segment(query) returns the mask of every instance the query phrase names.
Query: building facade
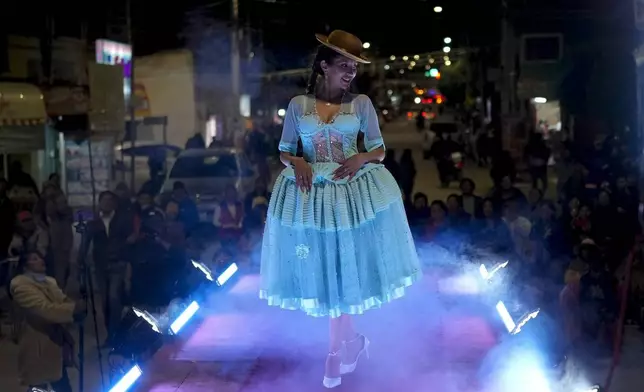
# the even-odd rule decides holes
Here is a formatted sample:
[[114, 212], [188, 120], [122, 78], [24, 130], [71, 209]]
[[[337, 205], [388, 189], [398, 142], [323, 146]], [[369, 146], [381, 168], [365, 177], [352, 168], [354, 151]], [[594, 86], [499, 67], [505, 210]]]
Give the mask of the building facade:
[[590, 1], [574, 1], [564, 2], [523, 0], [507, 3], [502, 21], [501, 38], [501, 74], [500, 83], [502, 95], [501, 111], [504, 119], [505, 146], [517, 150], [525, 141], [525, 137], [533, 130], [545, 131], [554, 136], [573, 139], [580, 144], [590, 144], [597, 136], [618, 132], [633, 126], [634, 94], [632, 87], [634, 80], [634, 68], [632, 59], [631, 18], [632, 10], [628, 7], [618, 7]]

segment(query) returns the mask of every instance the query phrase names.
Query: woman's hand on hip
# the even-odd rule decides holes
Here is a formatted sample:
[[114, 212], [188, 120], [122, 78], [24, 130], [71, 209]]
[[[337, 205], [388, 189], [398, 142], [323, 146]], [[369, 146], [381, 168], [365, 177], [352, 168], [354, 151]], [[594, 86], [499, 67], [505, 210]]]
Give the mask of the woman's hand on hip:
[[295, 175], [296, 184], [300, 189], [301, 191], [306, 192], [310, 190], [312, 185], [312, 180], [313, 176], [312, 171], [310, 164], [303, 159], [299, 159], [292, 162]]
[[367, 161], [365, 155], [361, 153], [359, 153], [352, 156], [343, 162], [341, 166], [337, 168], [334, 172], [334, 180], [346, 178], [352, 179], [356, 175], [357, 171], [361, 169]]

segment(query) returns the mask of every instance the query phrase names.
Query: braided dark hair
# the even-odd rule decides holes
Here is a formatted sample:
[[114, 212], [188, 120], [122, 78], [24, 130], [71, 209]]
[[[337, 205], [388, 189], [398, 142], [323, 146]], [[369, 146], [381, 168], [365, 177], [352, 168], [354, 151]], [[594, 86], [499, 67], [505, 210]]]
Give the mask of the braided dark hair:
[[317, 49], [316, 54], [313, 60], [311, 73], [308, 81], [306, 90], [306, 94], [314, 94], [318, 78], [319, 77], [324, 75], [321, 65], [322, 60], [329, 63], [341, 55], [337, 52], [324, 45], [320, 45]]

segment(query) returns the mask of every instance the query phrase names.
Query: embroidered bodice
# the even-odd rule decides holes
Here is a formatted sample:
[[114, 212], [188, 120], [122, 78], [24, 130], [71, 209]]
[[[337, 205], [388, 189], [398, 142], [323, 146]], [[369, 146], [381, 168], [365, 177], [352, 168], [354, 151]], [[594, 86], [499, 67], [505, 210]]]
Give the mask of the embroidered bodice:
[[284, 120], [282, 135], [278, 150], [296, 155], [298, 140], [301, 140], [305, 161], [312, 163], [318, 163], [331, 162], [340, 163], [359, 152], [357, 142], [359, 132], [363, 132], [365, 147], [369, 152], [384, 145], [379, 126], [377, 114], [370, 99], [364, 95], [347, 94], [341, 103], [339, 112], [327, 123], [322, 121], [317, 113], [314, 96], [302, 95], [294, 97], [290, 102]]

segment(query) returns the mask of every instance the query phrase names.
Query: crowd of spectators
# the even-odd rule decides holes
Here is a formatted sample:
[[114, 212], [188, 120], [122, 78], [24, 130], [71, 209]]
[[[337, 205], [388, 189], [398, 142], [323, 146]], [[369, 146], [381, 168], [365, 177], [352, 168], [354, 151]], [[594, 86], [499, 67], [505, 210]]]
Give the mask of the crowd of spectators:
[[[3, 318], [13, 326], [10, 338], [19, 346], [21, 360], [19, 364], [20, 382], [26, 386], [55, 387], [57, 391], [71, 391], [66, 369], [74, 363], [69, 348], [74, 346], [72, 322], [82, 322], [87, 311], [86, 301], [79, 290], [79, 267], [84, 264], [90, 272], [96, 289], [96, 308], [101, 322], [99, 338], [106, 347], [118, 346], [123, 310], [130, 305], [142, 306], [151, 310], [164, 308], [175, 298], [189, 294], [191, 289], [190, 277], [195, 275], [190, 259], [200, 260], [213, 269], [224, 268], [233, 257], [237, 263], [259, 264], [259, 248], [270, 194], [262, 178], [257, 181], [255, 190], [241, 200], [233, 186], [226, 187], [224, 198], [203, 216], [183, 183], [176, 182], [171, 193], [160, 198], [144, 185], [134, 198], [125, 183], [118, 184], [114, 190], [100, 193], [96, 212], [87, 216], [78, 251], [74, 252], [74, 226], [80, 223], [68, 204], [57, 175], [53, 174], [40, 190], [30, 183], [36, 203], [16, 204], [7, 195], [14, 183], [0, 179], [0, 261], [0, 284], [10, 301], [0, 308]], [[44, 354], [39, 351], [43, 344], [49, 348]], [[33, 369], [43, 370], [34, 374]]]
[[[639, 194], [636, 162], [629, 157], [624, 146], [617, 141], [609, 139], [596, 142], [594, 151], [579, 154], [567, 143], [554, 153], [542, 144], [526, 149], [528, 172], [532, 174], [532, 186], [527, 193], [515, 185], [517, 170], [509, 165], [492, 167], [493, 188], [488, 193], [479, 193], [474, 181], [468, 178], [460, 180], [460, 192], [449, 195], [446, 200], [431, 200], [421, 192], [406, 200], [408, 219], [418, 244], [432, 243], [455, 252], [464, 244], [494, 252], [510, 260], [521, 283], [535, 305], [548, 308], [558, 315], [570, 344], [591, 341], [605, 348], [611, 345], [619, 306], [619, 288], [623, 280], [625, 262], [641, 231], [638, 218]], [[642, 323], [641, 309], [642, 288], [638, 272], [640, 258], [636, 257], [629, 318], [629, 322]], [[556, 181], [556, 192], [548, 192], [548, 183]], [[549, 160], [551, 164], [544, 169], [551, 172], [544, 174], [542, 165]], [[541, 168], [531, 167], [531, 158]]]

